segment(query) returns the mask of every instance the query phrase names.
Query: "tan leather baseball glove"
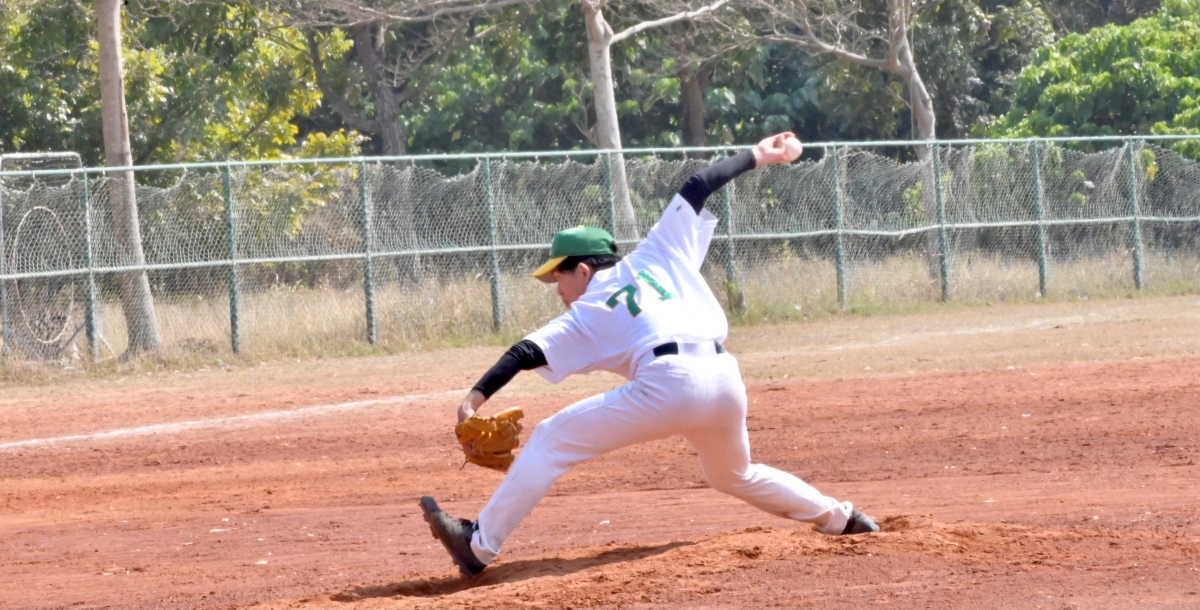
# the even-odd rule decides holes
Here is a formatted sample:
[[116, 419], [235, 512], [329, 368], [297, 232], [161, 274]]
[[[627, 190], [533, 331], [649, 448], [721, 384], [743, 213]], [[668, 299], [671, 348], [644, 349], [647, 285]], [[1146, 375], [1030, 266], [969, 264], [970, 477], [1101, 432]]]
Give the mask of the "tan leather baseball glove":
[[500, 471], [507, 471], [515, 458], [513, 451], [520, 445], [518, 436], [522, 429], [519, 421], [523, 416], [523, 411], [518, 407], [511, 407], [488, 417], [472, 416], [458, 424], [455, 429], [458, 440], [469, 462]]

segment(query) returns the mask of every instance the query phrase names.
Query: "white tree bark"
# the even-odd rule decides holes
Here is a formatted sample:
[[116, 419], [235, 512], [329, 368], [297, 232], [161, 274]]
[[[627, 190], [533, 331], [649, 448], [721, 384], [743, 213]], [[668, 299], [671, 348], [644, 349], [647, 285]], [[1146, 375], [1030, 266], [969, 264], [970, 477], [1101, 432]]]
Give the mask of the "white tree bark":
[[[133, 165], [129, 134], [128, 118], [123, 88], [123, 66], [121, 36], [121, 0], [97, 0], [96, 9], [98, 33], [102, 126], [107, 165], [125, 167]], [[129, 343], [124, 358], [160, 348], [161, 342], [152, 295], [146, 271], [132, 271], [121, 274], [119, 281], [124, 315], [128, 329]], [[123, 265], [145, 265], [141, 237], [133, 171], [109, 174], [109, 194], [114, 233]]]
[[590, 71], [593, 85], [594, 107], [596, 119], [590, 133], [593, 143], [600, 149], [618, 151], [610, 156], [610, 173], [614, 210], [614, 237], [621, 240], [639, 238], [635, 214], [629, 192], [624, 157], [620, 152], [622, 148], [612, 74], [610, 49], [614, 33], [604, 17], [602, 10], [602, 2], [591, 0], [581, 0], [587, 30]]
[[[622, 149], [618, 115], [612, 74], [610, 49], [612, 45], [649, 29], [707, 15], [727, 4], [730, 0], [719, 0], [692, 10], [678, 10], [659, 19], [641, 22], [619, 33], [614, 32], [602, 13], [607, 0], [580, 0], [588, 36], [589, 64], [593, 87], [595, 122], [588, 135], [593, 144], [602, 149], [617, 151]], [[623, 155], [618, 152], [611, 156], [611, 167], [616, 226], [614, 236], [618, 239], [636, 239], [638, 235], [635, 213], [629, 193]]]
[[[912, 0], [888, 0], [888, 26], [885, 35], [875, 35], [861, 30], [854, 22], [854, 14], [861, 11], [861, 6], [848, 6], [839, 12], [837, 2], [820, 2], [821, 13], [819, 25], [824, 32], [835, 35], [838, 42], [830, 43], [814, 28], [810, 15], [810, 5], [817, 5], [813, 0], [790, 0], [782, 2], [767, 0], [751, 0], [767, 19], [766, 28], [770, 33], [762, 38], [788, 43], [814, 54], [829, 54], [843, 61], [882, 70], [896, 75], [905, 83], [913, 116], [913, 138], [917, 140], [932, 140], [936, 138], [936, 120], [931, 98], [916, 65], [908, 34], [908, 25], [912, 11]], [[887, 44], [887, 58], [871, 57], [841, 41], [862, 39], [884, 39]], [[929, 146], [918, 146], [916, 152], [919, 159], [925, 160], [929, 153]]]

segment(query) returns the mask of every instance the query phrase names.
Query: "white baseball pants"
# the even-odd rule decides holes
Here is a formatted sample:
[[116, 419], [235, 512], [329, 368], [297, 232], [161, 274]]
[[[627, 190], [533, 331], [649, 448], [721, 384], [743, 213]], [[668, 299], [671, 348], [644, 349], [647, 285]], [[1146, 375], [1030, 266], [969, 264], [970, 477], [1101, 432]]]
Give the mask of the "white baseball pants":
[[825, 534], [840, 534], [846, 526], [853, 505], [827, 497], [794, 475], [764, 465], [751, 463], [746, 419], [747, 397], [735, 357], [726, 353], [710, 356], [669, 355], [656, 358], [641, 367], [636, 378], [619, 388], [578, 402], [538, 424], [508, 473], [479, 516], [471, 546], [480, 562], [491, 563], [508, 537], [561, 476], [580, 462], [629, 445], [681, 434], [697, 452], [705, 478], [715, 490], [737, 497], [763, 510], [782, 517], [815, 524]]

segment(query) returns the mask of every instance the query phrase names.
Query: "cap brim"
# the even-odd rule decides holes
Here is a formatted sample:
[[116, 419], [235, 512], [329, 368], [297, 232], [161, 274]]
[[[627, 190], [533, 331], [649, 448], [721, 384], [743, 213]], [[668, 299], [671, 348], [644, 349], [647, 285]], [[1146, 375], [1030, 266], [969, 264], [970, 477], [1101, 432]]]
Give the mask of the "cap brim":
[[552, 258], [531, 274], [536, 278], [543, 282], [550, 283], [554, 283], [554, 279], [552, 273], [567, 257], [565, 256]]

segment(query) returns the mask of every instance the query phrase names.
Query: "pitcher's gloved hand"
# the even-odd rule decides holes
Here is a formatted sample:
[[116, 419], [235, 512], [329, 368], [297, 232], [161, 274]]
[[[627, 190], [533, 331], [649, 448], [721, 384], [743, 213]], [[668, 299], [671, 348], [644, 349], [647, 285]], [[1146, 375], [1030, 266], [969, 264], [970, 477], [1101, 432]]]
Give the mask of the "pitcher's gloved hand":
[[522, 429], [519, 421], [523, 416], [523, 411], [518, 407], [511, 407], [492, 416], [484, 417], [473, 415], [456, 425], [455, 430], [458, 441], [462, 447], [468, 461], [475, 464], [500, 471], [507, 471], [515, 458], [513, 451], [520, 445], [518, 436]]

